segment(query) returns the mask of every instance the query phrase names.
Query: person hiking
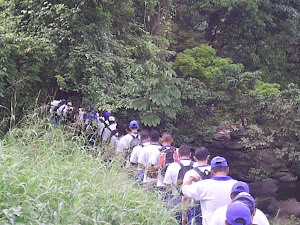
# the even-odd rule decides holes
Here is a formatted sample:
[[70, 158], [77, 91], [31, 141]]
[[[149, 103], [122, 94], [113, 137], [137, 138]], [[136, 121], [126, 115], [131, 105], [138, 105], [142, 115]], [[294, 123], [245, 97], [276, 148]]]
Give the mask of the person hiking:
[[58, 108], [56, 112], [58, 123], [59, 124], [61, 123], [63, 115], [63, 110], [67, 107], [66, 102], [65, 98], [64, 100], [63, 98], [61, 102], [62, 105]]
[[97, 113], [94, 106], [90, 106], [90, 111], [86, 117], [85, 123], [86, 127], [85, 129], [87, 134], [88, 143], [93, 146], [94, 145], [95, 145], [98, 140], [97, 141], [98, 133], [99, 132], [97, 132], [99, 128], [97, 122], [97, 117], [98, 119]]
[[[179, 155], [179, 160], [180, 161], [171, 163], [167, 168], [165, 176], [163, 181], [169, 191], [171, 190], [173, 202], [174, 206], [181, 203], [181, 195], [179, 195], [179, 190], [182, 184], [185, 175], [187, 171], [191, 170], [196, 164], [191, 159], [191, 151], [189, 147], [187, 146], [180, 146], [178, 151]], [[182, 218], [181, 213], [181, 211], [180, 211], [176, 213], [176, 219], [180, 222]]]
[[138, 165], [138, 160], [140, 155], [146, 146], [150, 145], [150, 136], [149, 131], [145, 130], [142, 130], [140, 133], [141, 143], [133, 148], [130, 158], [131, 165], [136, 167], [137, 169], [136, 180], [138, 184], [142, 183], [144, 174], [143, 168]]
[[109, 142], [110, 141], [111, 133], [116, 130], [116, 126], [117, 126], [116, 120], [114, 116], [109, 116], [108, 119], [109, 125], [106, 125], [105, 123], [105, 128], [104, 128], [102, 136], [102, 140], [105, 142]]
[[[212, 178], [211, 171], [211, 167], [208, 163], [210, 157], [207, 148], [203, 147], [197, 147], [199, 148], [195, 148], [195, 152], [194, 159], [196, 162], [196, 166], [185, 174], [183, 182], [184, 182], [190, 178], [188, 177], [195, 176], [200, 176], [200, 180], [203, 180]], [[201, 225], [202, 223], [201, 210], [199, 201], [193, 201], [193, 206], [188, 210], [187, 204], [189, 199], [187, 197], [183, 196], [182, 197], [183, 210], [182, 217], [182, 224], [184, 225], [193, 221], [194, 224]]]
[[116, 151], [121, 152], [122, 152], [128, 156], [128, 154], [130, 150], [130, 144], [134, 137], [135, 138], [139, 138], [139, 134], [138, 130], [139, 126], [138, 122], [135, 120], [134, 120], [129, 123], [129, 127], [130, 129], [127, 134], [120, 139], [120, 145], [118, 150]]
[[153, 154], [157, 154], [157, 151], [159, 154], [159, 148], [160, 150], [161, 146], [159, 143], [160, 137], [160, 133], [156, 130], [152, 130], [150, 133], [150, 145], [145, 146], [139, 155], [138, 162], [139, 166], [144, 169], [143, 186], [151, 190], [153, 190], [156, 186], [157, 188], [157, 173], [155, 174], [151, 174], [150, 167], [151, 169], [151, 162], [150, 160]]
[[[50, 104], [50, 111], [51, 119], [55, 125], [58, 125], [58, 123], [57, 110], [62, 102], [62, 100], [53, 100]], [[64, 98], [63, 100], [65, 101]]]
[[[193, 199], [200, 202], [202, 214], [202, 222], [204, 225], [208, 225], [210, 221], [211, 216], [216, 209], [220, 207], [228, 204], [231, 202], [230, 195], [232, 187], [237, 181], [228, 176], [229, 172], [229, 168], [226, 159], [223, 157], [217, 156], [212, 159], [211, 164], [211, 172], [213, 176], [211, 179], [201, 180], [203, 181], [197, 182], [201, 179], [199, 175], [195, 175], [190, 177], [183, 183], [182, 188], [182, 194], [187, 197]], [[195, 184], [191, 182], [196, 181]]]

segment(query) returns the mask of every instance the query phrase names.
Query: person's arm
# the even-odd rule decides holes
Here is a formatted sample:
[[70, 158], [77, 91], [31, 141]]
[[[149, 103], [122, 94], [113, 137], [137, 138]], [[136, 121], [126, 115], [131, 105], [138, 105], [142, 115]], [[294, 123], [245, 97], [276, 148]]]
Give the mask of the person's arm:
[[193, 181], [194, 182], [200, 181], [200, 179], [201, 179], [199, 175], [193, 175], [195, 176], [191, 176], [183, 183], [182, 187], [186, 186], [187, 185], [191, 185]]

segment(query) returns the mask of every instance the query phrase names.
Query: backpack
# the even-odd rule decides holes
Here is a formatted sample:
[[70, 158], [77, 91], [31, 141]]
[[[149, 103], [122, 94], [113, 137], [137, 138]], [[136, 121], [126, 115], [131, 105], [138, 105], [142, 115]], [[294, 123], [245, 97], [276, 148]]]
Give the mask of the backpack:
[[137, 135], [133, 135], [132, 133], [130, 134], [133, 138], [130, 142], [129, 149], [125, 149], [125, 157], [127, 160], [130, 155], [131, 155], [133, 148], [141, 143], [140, 136], [140, 135], [138, 132]]
[[139, 133], [136, 135], [130, 134], [133, 138], [130, 143], [129, 152], [130, 155], [134, 147], [139, 145], [141, 142], [140, 138], [140, 134]]
[[210, 171], [206, 169], [204, 172], [202, 171], [197, 167], [196, 167], [194, 168], [193, 168], [199, 175], [200, 176], [202, 180], [209, 179], [211, 179], [213, 177]]
[[188, 166], [184, 166], [179, 160], [178, 163], [180, 166], [181, 167], [178, 174], [177, 181], [177, 186], [180, 187], [182, 185], [184, 176], [186, 173], [188, 171], [194, 168], [193, 167], [194, 162], [191, 160], [190, 164]]
[[177, 148], [176, 148], [172, 146], [165, 146], [160, 149], [160, 164], [161, 174], [164, 176], [166, 172], [167, 168], [170, 164], [174, 162], [178, 162], [179, 159], [177, 158], [179, 157], [178, 154]]

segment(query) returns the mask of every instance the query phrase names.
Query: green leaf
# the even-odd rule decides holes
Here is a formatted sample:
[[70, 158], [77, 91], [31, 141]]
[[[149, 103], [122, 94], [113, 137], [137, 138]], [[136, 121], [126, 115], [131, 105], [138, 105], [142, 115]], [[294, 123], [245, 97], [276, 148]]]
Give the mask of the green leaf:
[[161, 120], [160, 116], [157, 115], [159, 114], [154, 113], [150, 113], [150, 112], [148, 113], [144, 113], [146, 114], [142, 115], [142, 123], [147, 126], [154, 126], [154, 127], [158, 125], [159, 123], [160, 125]]
[[145, 100], [146, 99], [141, 98], [140, 99], [134, 100], [130, 103], [130, 107], [134, 109], [135, 110], [146, 110], [148, 108], [149, 104], [150, 103]]
[[158, 105], [167, 106], [171, 104], [171, 100], [169, 96], [166, 93], [162, 92], [155, 91], [150, 94], [150, 98], [154, 103]]

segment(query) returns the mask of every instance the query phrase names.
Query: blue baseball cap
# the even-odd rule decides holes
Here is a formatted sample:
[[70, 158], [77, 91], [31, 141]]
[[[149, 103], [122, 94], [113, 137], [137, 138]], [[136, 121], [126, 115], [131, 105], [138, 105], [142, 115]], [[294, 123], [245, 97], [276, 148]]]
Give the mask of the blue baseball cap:
[[139, 125], [137, 121], [135, 120], [134, 120], [130, 122], [129, 127], [131, 128], [135, 128], [139, 127]]
[[226, 159], [223, 157], [217, 156], [213, 158], [211, 162], [211, 168], [218, 167], [224, 167], [228, 166]]
[[62, 103], [66, 103], [66, 100], [64, 99], [61, 100]]
[[235, 183], [232, 187], [231, 193], [236, 192], [245, 192], [249, 194], [250, 193], [248, 184], [244, 182], [240, 181], [239, 181]]
[[109, 112], [105, 112], [103, 115], [104, 118], [107, 119], [110, 117], [110, 113]]
[[95, 108], [92, 104], [90, 107], [90, 110], [94, 110]]
[[231, 225], [250, 225], [252, 221], [252, 218], [251, 213], [249, 207], [245, 204], [239, 201], [238, 201], [231, 203], [228, 207], [226, 213], [226, 218], [227, 222]]
[[255, 201], [253, 197], [248, 193], [244, 192], [242, 192], [236, 196], [233, 201], [234, 202], [238, 201], [243, 203], [247, 205], [252, 213], [255, 208]]

